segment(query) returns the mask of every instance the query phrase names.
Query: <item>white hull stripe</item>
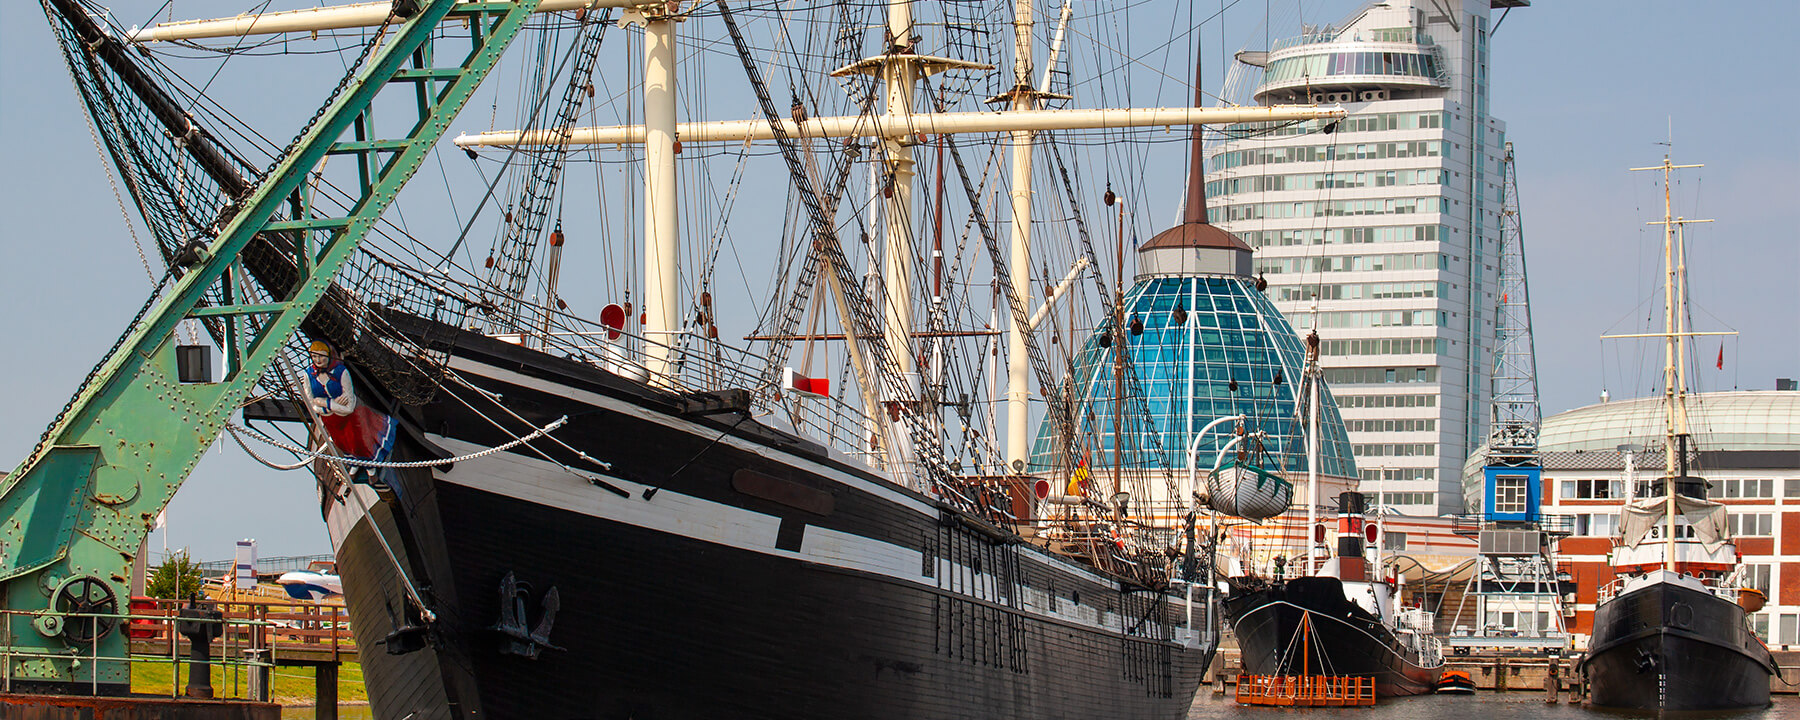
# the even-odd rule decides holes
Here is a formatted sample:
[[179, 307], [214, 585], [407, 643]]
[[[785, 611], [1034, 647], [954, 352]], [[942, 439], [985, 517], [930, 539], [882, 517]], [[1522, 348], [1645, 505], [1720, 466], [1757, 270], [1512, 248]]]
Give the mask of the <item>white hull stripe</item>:
[[1434, 669], [1443, 667], [1444, 663], [1441, 657], [1438, 665], [1424, 666], [1414, 663], [1401, 654], [1395, 651], [1380, 639], [1363, 629], [1340, 618], [1320, 613], [1286, 601], [1272, 601], [1249, 611], [1233, 624], [1233, 632], [1238, 634], [1238, 627], [1258, 613], [1269, 611], [1276, 605], [1283, 605], [1300, 610], [1307, 615], [1331, 621], [1341, 625], [1368, 638], [1376, 646], [1382, 648], [1409, 666], [1422, 669]]
[[[922, 572], [924, 556], [920, 551], [860, 535], [807, 525], [799, 552], [776, 548], [781, 517], [663, 489], [646, 502], [641, 492], [650, 486], [600, 474], [605, 480], [632, 494], [628, 500], [600, 489], [552, 462], [508, 452], [459, 463], [450, 473], [436, 473], [441, 481], [540, 505], [746, 551], [871, 574], [936, 590], [938, 581]], [[1101, 613], [1095, 619], [1072, 612], [1046, 612], [1041, 608], [1024, 608], [1027, 614], [1115, 633], [1120, 625], [1116, 613]], [[430, 439], [458, 455], [480, 450], [474, 444], [433, 434]], [[942, 578], [958, 572], [965, 578], [973, 576], [968, 567], [939, 558], [937, 570]], [[1069, 574], [1084, 574], [1081, 570], [1040, 557], [1036, 559]], [[1098, 575], [1086, 574], [1090, 579], [1105, 583]], [[360, 507], [349, 511], [360, 516]]]
[[[539, 391], [554, 396], [563, 397], [709, 439], [720, 436], [720, 430], [649, 410], [632, 403], [566, 385], [550, 382], [512, 371], [459, 357], [452, 357], [449, 364], [452, 369]], [[895, 490], [891, 483], [868, 480], [837, 469], [828, 467], [801, 456], [777, 450], [725, 433], [720, 443], [822, 476], [877, 496], [928, 517], [936, 517], [939, 511], [930, 504]]]

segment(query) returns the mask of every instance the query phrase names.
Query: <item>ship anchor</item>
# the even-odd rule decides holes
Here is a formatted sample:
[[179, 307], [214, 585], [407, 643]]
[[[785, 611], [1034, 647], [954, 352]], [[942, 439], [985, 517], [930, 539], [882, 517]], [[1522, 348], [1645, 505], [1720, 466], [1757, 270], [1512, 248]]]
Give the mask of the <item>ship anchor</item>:
[[528, 619], [527, 602], [530, 595], [530, 584], [517, 581], [513, 573], [509, 571], [502, 579], [500, 585], [500, 619], [489, 629], [510, 639], [500, 646], [500, 653], [536, 660], [543, 649], [562, 651], [566, 649], [552, 644], [548, 640], [560, 602], [558, 589], [553, 586], [545, 593], [540, 602], [541, 612], [537, 627], [527, 630]]

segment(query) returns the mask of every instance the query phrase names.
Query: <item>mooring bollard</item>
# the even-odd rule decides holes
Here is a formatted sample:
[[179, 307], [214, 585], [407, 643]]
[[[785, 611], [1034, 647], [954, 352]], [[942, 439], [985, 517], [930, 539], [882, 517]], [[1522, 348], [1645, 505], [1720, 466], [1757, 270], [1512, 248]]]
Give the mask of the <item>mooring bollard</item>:
[[265, 648], [254, 648], [244, 650], [244, 658], [248, 666], [247, 695], [249, 699], [259, 702], [269, 702], [271, 681], [270, 650]]
[[189, 664], [189, 679], [184, 692], [188, 698], [209, 699], [214, 697], [211, 679], [210, 642], [223, 635], [223, 613], [209, 607], [203, 608], [191, 600], [187, 607], [179, 609], [176, 630], [190, 642]]
[[1546, 704], [1555, 704], [1560, 702], [1559, 696], [1561, 687], [1560, 670], [1561, 662], [1559, 657], [1552, 655], [1547, 659], [1546, 682]]

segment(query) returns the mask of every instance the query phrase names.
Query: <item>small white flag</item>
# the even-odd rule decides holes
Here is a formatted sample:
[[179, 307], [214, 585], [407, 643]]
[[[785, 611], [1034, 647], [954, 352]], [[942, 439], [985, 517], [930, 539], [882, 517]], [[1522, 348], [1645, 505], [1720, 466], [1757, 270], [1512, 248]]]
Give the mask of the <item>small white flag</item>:
[[155, 518], [153, 529], [158, 530], [164, 529], [166, 525], [166, 506]]

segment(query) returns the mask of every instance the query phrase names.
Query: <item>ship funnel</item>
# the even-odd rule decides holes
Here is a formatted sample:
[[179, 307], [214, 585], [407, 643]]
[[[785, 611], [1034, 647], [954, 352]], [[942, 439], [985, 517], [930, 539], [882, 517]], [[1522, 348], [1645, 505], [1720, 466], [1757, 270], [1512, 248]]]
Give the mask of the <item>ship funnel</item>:
[[1364, 548], [1364, 514], [1368, 508], [1365, 496], [1361, 492], [1349, 491], [1338, 494], [1340, 513], [1338, 522], [1337, 555], [1333, 562], [1336, 570], [1332, 574], [1344, 581], [1366, 581], [1368, 576]]

